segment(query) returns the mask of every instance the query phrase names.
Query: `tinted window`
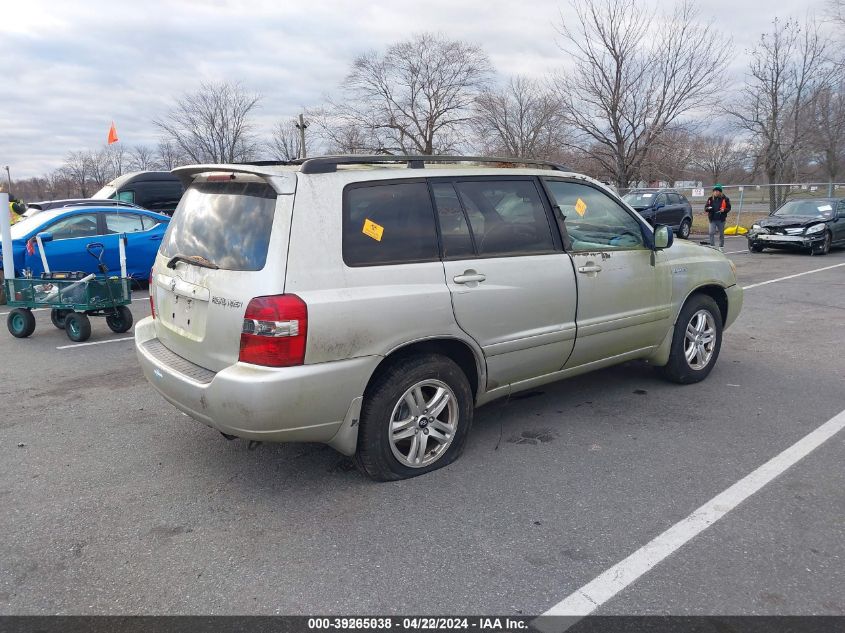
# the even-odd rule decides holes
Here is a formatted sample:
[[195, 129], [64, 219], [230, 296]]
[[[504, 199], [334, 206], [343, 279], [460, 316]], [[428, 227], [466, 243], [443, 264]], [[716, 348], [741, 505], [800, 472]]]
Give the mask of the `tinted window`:
[[659, 194], [658, 194], [655, 200], [655, 206], [660, 205], [664, 205], [664, 207], [667, 203], [667, 194], [663, 193]]
[[79, 214], [58, 221], [45, 230], [52, 233], [54, 240], [69, 239], [73, 238], [94, 236], [98, 235], [97, 222], [97, 218], [96, 214]]
[[427, 185], [423, 182], [414, 182], [347, 188], [344, 194], [343, 215], [343, 257], [346, 264], [352, 266], [431, 261], [439, 259], [434, 215]]
[[645, 248], [641, 227], [637, 221], [625, 211], [623, 207], [605, 193], [595, 188], [578, 183], [557, 181], [547, 181], [548, 188], [565, 219], [565, 224], [573, 251]]
[[474, 249], [471, 234], [457, 193], [451, 183], [434, 183], [432, 188], [439, 219], [444, 258], [451, 258], [474, 255]]
[[140, 232], [144, 230], [142, 216], [130, 213], [105, 213], [106, 229], [106, 233], [123, 233]]
[[135, 202], [135, 192], [131, 190], [121, 190], [111, 197], [114, 199], [116, 197], [118, 200], [133, 203]]
[[670, 193], [668, 194], [669, 204], [680, 204], [682, 201], [680, 195], [676, 193]]
[[276, 194], [270, 186], [264, 183], [248, 182], [205, 182], [191, 185], [179, 203], [162, 242], [161, 253], [169, 257], [177, 255], [200, 256], [227, 270], [261, 270], [265, 265], [275, 209]]
[[462, 181], [455, 185], [466, 210], [478, 255], [497, 255], [518, 254], [554, 251], [554, 243], [546, 211], [534, 182], [526, 180], [518, 181]]
[[149, 183], [145, 183], [139, 189], [137, 200], [138, 204], [147, 208], [175, 208], [183, 192], [181, 184], [177, 182], [166, 182], [154, 181]]

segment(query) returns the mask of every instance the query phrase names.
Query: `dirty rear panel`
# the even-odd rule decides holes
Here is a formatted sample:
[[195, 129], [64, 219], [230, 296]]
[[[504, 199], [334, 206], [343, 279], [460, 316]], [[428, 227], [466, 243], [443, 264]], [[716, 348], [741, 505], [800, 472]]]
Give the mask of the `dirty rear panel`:
[[[283, 293], [293, 199], [291, 181], [295, 176], [291, 174], [281, 183], [272, 177], [239, 173], [207, 173], [196, 176], [180, 202], [164, 238], [154, 266], [150, 289], [156, 312], [156, 334], [163, 345], [176, 354], [204, 368], [219, 371], [238, 361], [244, 312], [253, 297]], [[193, 262], [208, 263], [212, 268], [197, 265]], [[176, 257], [184, 257], [193, 261], [178, 261]]]

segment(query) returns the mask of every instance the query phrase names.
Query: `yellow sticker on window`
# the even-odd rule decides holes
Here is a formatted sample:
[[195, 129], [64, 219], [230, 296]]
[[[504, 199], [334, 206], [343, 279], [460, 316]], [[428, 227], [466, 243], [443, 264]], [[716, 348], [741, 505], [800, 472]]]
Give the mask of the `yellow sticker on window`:
[[587, 209], [587, 205], [582, 199], [578, 198], [575, 205], [575, 209], [578, 214], [583, 217]]
[[366, 218], [363, 226], [362, 233], [368, 236], [377, 241], [381, 241], [383, 235], [384, 227]]

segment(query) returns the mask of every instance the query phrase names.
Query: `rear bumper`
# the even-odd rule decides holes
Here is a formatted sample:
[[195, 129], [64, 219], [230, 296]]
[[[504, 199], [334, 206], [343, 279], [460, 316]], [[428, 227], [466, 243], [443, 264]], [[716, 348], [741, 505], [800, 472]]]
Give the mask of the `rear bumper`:
[[137, 324], [135, 330], [136, 352], [145, 377], [166, 400], [191, 417], [225, 433], [248, 439], [275, 442], [331, 442], [340, 429], [355, 400], [361, 396], [370, 377], [382, 358], [374, 356], [287, 368], [266, 368], [239, 362], [215, 374], [210, 372], [199, 378], [186, 372], [184, 362], [178, 367], [163, 361], [148, 350], [144, 343], [156, 340], [154, 320], [148, 316]]

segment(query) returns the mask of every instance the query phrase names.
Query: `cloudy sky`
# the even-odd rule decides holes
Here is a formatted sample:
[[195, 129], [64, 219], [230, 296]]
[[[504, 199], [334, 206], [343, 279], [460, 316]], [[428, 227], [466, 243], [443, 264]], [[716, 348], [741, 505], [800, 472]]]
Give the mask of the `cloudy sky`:
[[[0, 55], [7, 79], [4, 99], [0, 99], [0, 166], [9, 165], [14, 179], [39, 175], [60, 166], [68, 151], [103, 146], [111, 120], [115, 120], [121, 141], [128, 145], [156, 143], [157, 135], [152, 120], [165, 114], [176, 96], [195, 89], [204, 81], [233, 80], [263, 96], [257, 124], [268, 131], [275, 121], [290, 119], [303, 108], [318, 105], [342, 80], [353, 57], [364, 50], [379, 49], [419, 31], [435, 31], [483, 45], [500, 74], [542, 75], [566, 63], [556, 41], [555, 23], [573, 15], [566, 0], [431, 0], [411, 2], [353, 0], [248, 0], [3, 0], [0, 4]], [[741, 81], [748, 48], [774, 17], [802, 17], [808, 8], [822, 8], [823, 2], [791, 0], [699, 0], [702, 17], [716, 20], [736, 50], [728, 82]], [[672, 7], [668, 0], [659, 0], [658, 6]]]

